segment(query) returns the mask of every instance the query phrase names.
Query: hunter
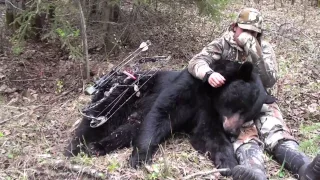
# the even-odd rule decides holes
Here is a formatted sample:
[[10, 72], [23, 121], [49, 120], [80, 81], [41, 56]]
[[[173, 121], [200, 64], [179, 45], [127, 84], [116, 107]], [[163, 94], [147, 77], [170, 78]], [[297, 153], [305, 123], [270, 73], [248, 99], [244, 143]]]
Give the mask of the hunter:
[[[269, 153], [281, 164], [288, 170], [297, 175], [299, 180], [320, 180], [320, 153], [312, 160], [299, 150], [298, 142], [291, 134], [291, 132], [285, 123], [278, 105], [274, 103], [272, 104], [264, 104], [259, 117], [243, 125], [239, 136], [233, 143], [236, 157], [240, 164], [232, 169], [232, 177], [236, 180], [263, 180], [267, 179], [267, 175], [263, 157], [264, 148]], [[251, 8], [243, 8], [240, 12], [237, 18], [236, 22], [232, 23], [227, 31], [221, 37], [214, 40], [205, 47], [189, 61], [188, 70], [193, 76], [203, 81], [208, 83], [215, 88], [222, 86], [226, 79], [220, 74], [212, 70], [209, 66], [213, 61], [221, 59], [241, 62], [249, 61], [254, 63], [258, 68], [261, 79], [265, 88], [271, 88], [277, 81], [277, 63], [274, 51], [270, 43], [262, 40], [262, 25], [263, 19], [261, 14], [258, 10]]]

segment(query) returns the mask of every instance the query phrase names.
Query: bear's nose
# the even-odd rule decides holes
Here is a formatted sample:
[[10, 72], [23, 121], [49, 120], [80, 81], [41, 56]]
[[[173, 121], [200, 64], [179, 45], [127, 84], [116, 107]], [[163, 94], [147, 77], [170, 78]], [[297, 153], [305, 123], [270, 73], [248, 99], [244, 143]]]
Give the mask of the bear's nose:
[[227, 131], [232, 137], [237, 138], [238, 137], [240, 133], [240, 129], [232, 129]]

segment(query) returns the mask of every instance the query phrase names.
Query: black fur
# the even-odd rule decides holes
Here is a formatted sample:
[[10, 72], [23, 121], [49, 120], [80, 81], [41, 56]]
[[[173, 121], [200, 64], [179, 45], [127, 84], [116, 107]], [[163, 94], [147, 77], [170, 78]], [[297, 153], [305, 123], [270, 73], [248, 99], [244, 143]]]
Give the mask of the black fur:
[[[76, 136], [69, 145], [65, 154], [68, 156], [77, 154], [81, 149], [77, 146], [80, 142], [84, 143], [83, 138], [90, 148], [84, 148], [84, 151], [90, 154], [103, 155], [119, 148], [129, 147], [133, 140], [133, 151], [130, 160], [130, 165], [135, 167], [142, 162], [149, 161], [156, 150], [159, 144], [169, 137], [172, 133], [184, 131], [191, 135], [191, 144], [197, 150], [204, 153], [208, 152], [210, 159], [212, 159], [215, 165], [221, 168], [232, 168], [237, 165], [229, 135], [237, 135], [242, 124], [254, 118], [259, 112], [263, 103], [275, 101], [267, 95], [257, 74], [253, 72], [253, 65], [250, 63], [241, 64], [234, 62], [224, 60], [217, 61], [211, 66], [215, 71], [221, 73], [227, 80], [225, 86], [218, 88], [212, 88], [208, 83], [204, 83], [190, 75], [186, 69], [180, 72], [168, 71], [163, 71], [159, 72], [150, 80], [146, 84], [142, 90], [142, 97], [139, 98], [135, 97], [129, 101], [107, 122], [103, 126], [93, 129], [89, 127], [89, 120], [84, 118], [76, 132]], [[111, 102], [122, 92], [118, 91], [108, 99]], [[128, 90], [127, 98], [134, 90]], [[98, 113], [105, 114], [100, 112], [92, 112], [96, 115]], [[135, 120], [130, 120], [130, 114]], [[108, 104], [106, 104], [101, 110], [106, 108]], [[111, 109], [107, 108], [106, 112]]]

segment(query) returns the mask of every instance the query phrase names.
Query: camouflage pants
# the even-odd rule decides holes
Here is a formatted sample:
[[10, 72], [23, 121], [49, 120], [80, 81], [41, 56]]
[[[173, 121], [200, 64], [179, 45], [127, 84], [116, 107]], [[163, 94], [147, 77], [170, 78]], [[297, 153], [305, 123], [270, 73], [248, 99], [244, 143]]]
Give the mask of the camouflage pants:
[[280, 140], [291, 140], [296, 141], [292, 135], [289, 129], [285, 124], [283, 117], [279, 108], [277, 104], [273, 103], [274, 104], [264, 104], [261, 111], [260, 116], [256, 119], [252, 121], [246, 123], [242, 126], [240, 134], [237, 139], [233, 144], [235, 152], [240, 146], [249, 142], [255, 142], [259, 144], [263, 148], [264, 148], [270, 152], [272, 152], [274, 148]]

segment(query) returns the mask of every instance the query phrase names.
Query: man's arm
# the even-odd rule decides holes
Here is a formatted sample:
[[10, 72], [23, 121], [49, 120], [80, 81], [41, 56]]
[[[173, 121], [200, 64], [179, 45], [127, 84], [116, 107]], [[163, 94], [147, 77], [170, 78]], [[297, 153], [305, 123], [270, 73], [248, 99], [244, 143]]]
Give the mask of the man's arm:
[[268, 42], [267, 44], [263, 44], [261, 50], [262, 48], [262, 54], [260, 57], [257, 53], [256, 54], [254, 50], [250, 49], [250, 55], [252, 59], [252, 61], [258, 68], [260, 76], [261, 79], [265, 88], [270, 88], [276, 83], [277, 79], [277, 67], [276, 63], [275, 54], [272, 47]]
[[201, 80], [203, 79], [207, 71], [212, 71], [212, 70], [209, 66], [213, 61], [218, 60], [221, 58], [222, 51], [223, 47], [223, 38], [220, 38], [213, 41], [205, 47], [203, 48], [201, 52], [197, 54], [189, 61], [188, 66], [188, 71], [195, 77]]
[[274, 50], [271, 45], [271, 44], [265, 41], [262, 41], [262, 47], [263, 61], [265, 65], [266, 72], [266, 76], [268, 80], [268, 81], [264, 83], [264, 86], [268, 88], [271, 88], [276, 82], [278, 78], [278, 67]]
[[264, 87], [268, 88], [272, 87], [275, 83], [277, 79], [276, 76], [277, 71], [275, 61], [276, 63], [275, 54], [272, 47], [272, 46], [268, 43], [264, 41], [261, 46], [259, 44], [256, 38], [247, 33], [242, 33], [239, 37], [239, 41], [243, 43], [244, 49], [249, 56], [248, 55], [249, 60], [253, 62], [258, 68], [261, 80], [262, 80]]

